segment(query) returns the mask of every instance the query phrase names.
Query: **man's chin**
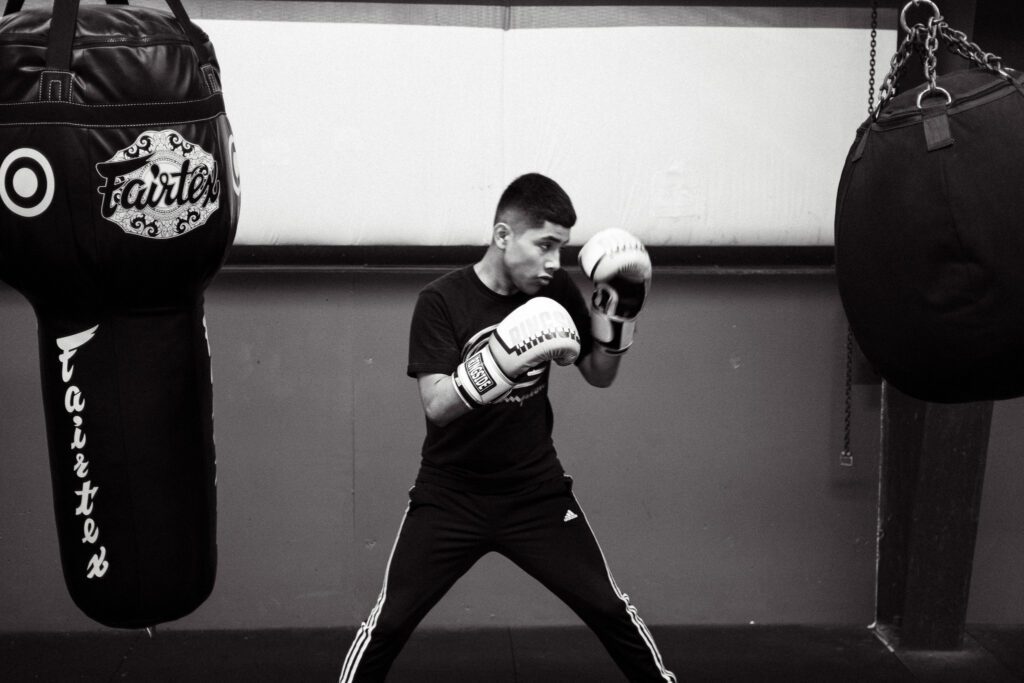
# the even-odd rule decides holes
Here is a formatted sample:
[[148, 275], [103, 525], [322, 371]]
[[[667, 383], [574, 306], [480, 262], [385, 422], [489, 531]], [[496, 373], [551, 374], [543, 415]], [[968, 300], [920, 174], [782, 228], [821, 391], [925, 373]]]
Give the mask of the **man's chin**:
[[549, 283], [549, 281], [537, 280], [532, 280], [519, 286], [519, 290], [529, 295], [535, 295], [546, 287]]

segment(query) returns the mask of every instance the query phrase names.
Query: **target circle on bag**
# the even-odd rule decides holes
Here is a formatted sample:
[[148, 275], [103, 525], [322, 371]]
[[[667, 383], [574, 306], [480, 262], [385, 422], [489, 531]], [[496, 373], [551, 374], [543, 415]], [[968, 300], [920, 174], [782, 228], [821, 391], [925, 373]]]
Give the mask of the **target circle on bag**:
[[19, 148], [8, 154], [0, 165], [0, 199], [7, 208], [16, 215], [28, 218], [38, 216], [46, 210], [52, 201], [54, 192], [54, 177], [52, 168], [45, 156], [36, 150], [29, 148]]

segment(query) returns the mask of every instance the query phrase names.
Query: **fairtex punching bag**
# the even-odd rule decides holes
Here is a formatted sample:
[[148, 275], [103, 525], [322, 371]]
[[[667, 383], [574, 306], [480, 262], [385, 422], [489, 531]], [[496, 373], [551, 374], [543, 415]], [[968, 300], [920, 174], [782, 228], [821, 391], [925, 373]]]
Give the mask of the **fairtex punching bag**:
[[[985, 53], [936, 15], [928, 24], [911, 27], [883, 87], [881, 105], [858, 130], [840, 179], [835, 220], [836, 269], [840, 294], [852, 331], [865, 356], [891, 385], [920, 400], [947, 403], [1002, 399], [1024, 395], [1024, 79], [1020, 73], [1002, 66], [995, 55]], [[891, 97], [894, 85], [915, 43], [925, 57], [928, 83]], [[933, 54], [941, 39], [976, 67], [935, 76]]]
[[[55, 0], [53, 12], [41, 9], [22, 10], [20, 0], [9, 0], [0, 25], [0, 277], [30, 300], [37, 318], [43, 399], [58, 537], [64, 577], [73, 600], [87, 616], [110, 627], [142, 628], [182, 617], [201, 605], [213, 588], [216, 568], [216, 501], [210, 358], [203, 309], [203, 291], [224, 261], [236, 231], [240, 198], [231, 131], [224, 110], [217, 62], [207, 37], [188, 18], [178, 0], [167, 0], [173, 13], [121, 5], [78, 6], [77, 0]], [[31, 457], [31, 453], [5, 453], [4, 457]]]

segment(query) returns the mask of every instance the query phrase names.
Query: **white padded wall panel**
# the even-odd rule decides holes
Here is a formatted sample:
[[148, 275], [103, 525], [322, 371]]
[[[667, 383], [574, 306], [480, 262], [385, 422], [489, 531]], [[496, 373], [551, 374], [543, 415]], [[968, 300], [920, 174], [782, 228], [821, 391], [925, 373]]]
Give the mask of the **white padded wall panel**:
[[358, 24], [204, 20], [201, 25], [214, 42], [222, 69], [227, 105], [237, 143], [243, 187], [243, 205], [236, 243], [268, 245], [288, 244], [345, 245], [390, 244], [454, 245], [480, 243], [485, 234], [479, 218], [493, 212], [493, 188], [504, 178], [500, 162], [501, 32], [486, 29]]
[[[692, 26], [553, 28], [504, 30], [480, 27], [212, 20], [199, 21], [213, 39], [222, 67], [229, 110], [239, 149], [244, 197], [238, 244], [417, 245], [447, 246], [485, 244], [496, 199], [509, 180], [529, 170], [550, 174], [570, 192], [581, 218], [572, 240], [578, 245], [599, 228], [618, 225], [636, 232], [652, 245], [831, 245], [835, 187], [856, 126], [866, 117], [868, 31], [862, 29]], [[878, 83], [895, 45], [895, 31], [880, 31]]]
[[509, 176], [539, 165], [568, 186], [581, 219], [573, 239], [579, 243], [598, 229], [614, 225], [634, 232], [653, 245], [831, 245], [835, 189], [855, 129], [866, 116], [867, 75], [864, 31], [844, 29], [790, 29], [738, 27], [623, 27], [611, 28], [521, 30], [509, 32], [506, 45], [505, 143]]

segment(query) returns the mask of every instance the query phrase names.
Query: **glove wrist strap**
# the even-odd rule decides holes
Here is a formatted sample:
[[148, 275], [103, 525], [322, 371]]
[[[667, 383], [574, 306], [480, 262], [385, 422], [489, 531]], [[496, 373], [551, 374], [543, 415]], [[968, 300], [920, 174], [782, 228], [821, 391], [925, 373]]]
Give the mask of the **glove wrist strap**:
[[454, 386], [461, 399], [470, 408], [495, 402], [507, 395], [514, 388], [514, 384], [499, 367], [489, 349], [486, 347], [470, 356], [458, 366], [452, 376]]
[[605, 351], [611, 354], [619, 354], [624, 352], [632, 345], [635, 329], [635, 320], [626, 320], [616, 319], [601, 310], [593, 309], [591, 317], [591, 329], [595, 342], [603, 347]]

